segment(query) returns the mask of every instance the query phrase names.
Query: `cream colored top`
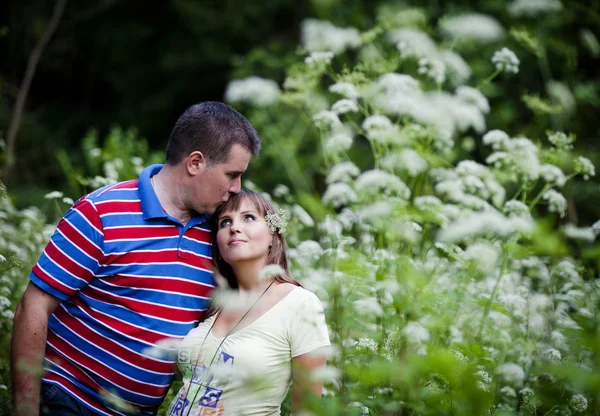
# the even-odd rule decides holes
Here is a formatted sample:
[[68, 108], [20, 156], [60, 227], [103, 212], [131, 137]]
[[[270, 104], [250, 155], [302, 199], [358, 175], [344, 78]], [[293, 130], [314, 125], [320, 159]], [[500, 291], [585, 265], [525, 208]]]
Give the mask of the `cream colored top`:
[[184, 377], [184, 384], [169, 407], [168, 415], [194, 416], [219, 415], [280, 415], [280, 407], [291, 384], [291, 361], [293, 357], [308, 353], [330, 344], [322, 306], [315, 294], [297, 286], [270, 309], [250, 324], [235, 331], [224, 339], [215, 337], [209, 330], [216, 316], [208, 319], [190, 332], [183, 341], [178, 356], [178, 366]]

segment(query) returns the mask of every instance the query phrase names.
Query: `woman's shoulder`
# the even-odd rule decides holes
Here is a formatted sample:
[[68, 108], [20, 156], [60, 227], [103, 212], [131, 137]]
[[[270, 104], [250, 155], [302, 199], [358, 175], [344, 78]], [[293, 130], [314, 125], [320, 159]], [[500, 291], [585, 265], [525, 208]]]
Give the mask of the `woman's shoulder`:
[[300, 306], [306, 303], [320, 303], [318, 297], [312, 292], [300, 286], [290, 283], [282, 283], [278, 285], [279, 294], [282, 300], [285, 299], [290, 305]]

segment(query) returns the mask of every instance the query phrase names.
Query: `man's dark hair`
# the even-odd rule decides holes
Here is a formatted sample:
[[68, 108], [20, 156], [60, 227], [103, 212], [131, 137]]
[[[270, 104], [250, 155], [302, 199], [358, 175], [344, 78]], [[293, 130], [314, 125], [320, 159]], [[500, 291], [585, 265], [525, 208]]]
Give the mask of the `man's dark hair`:
[[218, 102], [202, 102], [188, 108], [178, 119], [170, 135], [166, 151], [166, 162], [174, 166], [194, 151], [201, 151], [210, 165], [227, 162], [230, 156], [231, 149], [234, 144], [239, 144], [247, 148], [252, 155], [256, 156], [260, 153], [261, 143], [257, 133], [248, 120], [236, 110], [226, 104]]

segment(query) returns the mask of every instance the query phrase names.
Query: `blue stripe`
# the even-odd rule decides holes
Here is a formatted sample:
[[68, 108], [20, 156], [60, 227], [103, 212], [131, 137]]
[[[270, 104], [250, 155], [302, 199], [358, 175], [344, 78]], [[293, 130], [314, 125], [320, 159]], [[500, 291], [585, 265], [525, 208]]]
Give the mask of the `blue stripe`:
[[214, 285], [214, 280], [212, 271], [203, 270], [179, 263], [171, 264], [159, 263], [161, 264], [136, 264], [130, 265], [104, 266], [99, 269], [97, 275], [108, 276], [121, 274], [132, 275], [174, 277], [178, 277], [195, 282], [204, 283], [210, 285]]
[[193, 294], [186, 295], [164, 292], [164, 291], [133, 288], [129, 287], [118, 287], [112, 286], [99, 279], [94, 279], [89, 286], [93, 286], [116, 295], [126, 297], [135, 300], [148, 302], [169, 307], [182, 308], [193, 310], [197, 310], [199, 305], [198, 299], [200, 298], [192, 296]]
[[[140, 314], [132, 311], [124, 307], [120, 307], [115, 304], [108, 304], [105, 302], [98, 301], [80, 292], [81, 299], [92, 308], [107, 315], [117, 318], [132, 325], [140, 327], [140, 333], [143, 333], [145, 329], [161, 333], [171, 337], [183, 337], [195, 326], [195, 322], [191, 323], [183, 323], [169, 322]], [[208, 301], [198, 300], [199, 310], [206, 309]]]
[[40, 256], [38, 263], [41, 269], [47, 274], [53, 277], [61, 283], [70, 287], [74, 290], [80, 290], [88, 284], [88, 281], [82, 278], [81, 279], [77, 279], [75, 274], [71, 274], [66, 271], [58, 266], [57, 263], [53, 263], [46, 254], [44, 251]]
[[63, 293], [54, 288], [46, 283], [42, 280], [32, 271], [29, 276], [30, 280], [37, 286], [44, 291], [57, 298], [63, 300], [67, 300], [71, 297]]

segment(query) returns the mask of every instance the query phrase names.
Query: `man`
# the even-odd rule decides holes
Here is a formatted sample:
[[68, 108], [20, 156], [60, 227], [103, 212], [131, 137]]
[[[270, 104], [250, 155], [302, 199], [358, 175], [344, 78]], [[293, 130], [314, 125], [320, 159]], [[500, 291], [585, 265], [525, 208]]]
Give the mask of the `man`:
[[261, 145], [256, 132], [248, 121], [234, 109], [222, 103], [206, 102], [191, 107], [178, 119], [168, 141], [165, 165], [148, 166], [137, 179], [108, 186], [95, 191], [76, 202], [61, 221], [30, 275], [30, 282], [15, 312], [11, 359], [16, 410], [18, 415], [37, 415], [41, 407], [43, 415], [87, 415], [154, 414], [171, 384], [174, 369], [172, 360], [150, 356], [147, 351], [166, 338], [182, 338], [197, 323], [206, 307], [210, 291], [214, 286], [212, 273], [209, 217], [230, 195], [240, 192], [242, 174], [246, 169], [252, 155], [258, 155]]

